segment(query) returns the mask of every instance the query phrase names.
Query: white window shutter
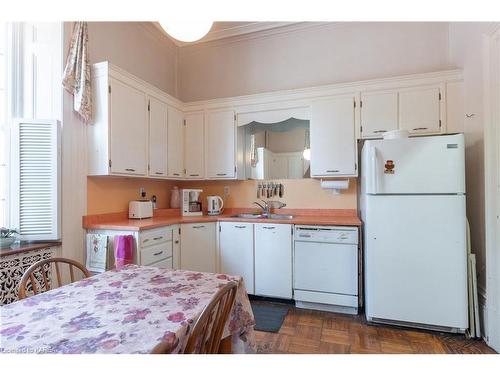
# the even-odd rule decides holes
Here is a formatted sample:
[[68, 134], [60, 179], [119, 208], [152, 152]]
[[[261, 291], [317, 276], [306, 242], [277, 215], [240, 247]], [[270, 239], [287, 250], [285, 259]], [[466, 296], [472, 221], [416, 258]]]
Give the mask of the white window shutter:
[[12, 189], [14, 206], [12, 210], [11, 226], [18, 230], [21, 240], [55, 240], [60, 238], [60, 127], [58, 121], [50, 120], [34, 120], [18, 120], [13, 124], [12, 133]]

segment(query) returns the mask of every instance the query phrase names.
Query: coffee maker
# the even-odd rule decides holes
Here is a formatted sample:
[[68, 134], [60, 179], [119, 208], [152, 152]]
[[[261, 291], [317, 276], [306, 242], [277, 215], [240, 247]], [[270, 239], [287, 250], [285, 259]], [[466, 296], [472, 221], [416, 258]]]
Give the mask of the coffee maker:
[[182, 213], [182, 216], [202, 216], [202, 206], [200, 198], [200, 195], [203, 190], [199, 189], [182, 189], [181, 195], [182, 201], [181, 209]]

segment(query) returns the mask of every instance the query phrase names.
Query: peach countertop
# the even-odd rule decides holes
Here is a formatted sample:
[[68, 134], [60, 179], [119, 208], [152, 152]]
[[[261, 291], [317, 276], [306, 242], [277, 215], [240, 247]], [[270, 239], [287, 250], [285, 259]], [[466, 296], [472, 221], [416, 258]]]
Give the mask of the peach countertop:
[[94, 229], [121, 230], [138, 231], [176, 224], [191, 223], [224, 221], [239, 222], [274, 223], [283, 223], [305, 225], [328, 225], [351, 226], [361, 226], [361, 222], [357, 214], [356, 210], [336, 209], [286, 209], [276, 210], [273, 212], [282, 214], [293, 215], [293, 219], [258, 219], [238, 218], [232, 216], [244, 212], [255, 212], [255, 209], [234, 209], [227, 209], [223, 214], [215, 216], [181, 216], [178, 209], [159, 209], [155, 211], [153, 218], [145, 219], [128, 219], [126, 212], [104, 214], [84, 216], [82, 219], [83, 228], [90, 230]]

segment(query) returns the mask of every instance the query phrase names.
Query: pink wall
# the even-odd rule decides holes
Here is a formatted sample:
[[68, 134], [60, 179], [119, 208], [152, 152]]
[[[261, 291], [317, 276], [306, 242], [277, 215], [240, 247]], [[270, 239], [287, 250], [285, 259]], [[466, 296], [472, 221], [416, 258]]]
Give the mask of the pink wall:
[[88, 22], [89, 40], [89, 51], [91, 63], [107, 61], [120, 67], [172, 95], [177, 97], [177, 47], [170, 39], [162, 35], [151, 24], [138, 22]]
[[180, 98], [187, 101], [249, 94], [268, 91], [298, 88], [326, 84], [442, 70], [450, 67], [448, 59], [448, 23], [372, 23], [335, 23], [324, 26], [319, 26], [299, 31], [237, 41], [226, 40], [191, 46], [181, 48], [179, 52], [179, 90]]

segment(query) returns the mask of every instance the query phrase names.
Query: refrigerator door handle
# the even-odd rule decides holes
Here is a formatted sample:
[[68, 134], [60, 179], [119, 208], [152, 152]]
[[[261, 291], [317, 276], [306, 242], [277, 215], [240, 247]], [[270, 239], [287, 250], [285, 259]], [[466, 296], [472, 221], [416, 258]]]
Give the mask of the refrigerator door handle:
[[372, 168], [371, 167], [370, 179], [371, 193], [376, 194], [378, 193], [378, 176], [379, 172], [378, 168], [377, 151], [376, 147], [371, 146], [370, 151], [370, 160]]

